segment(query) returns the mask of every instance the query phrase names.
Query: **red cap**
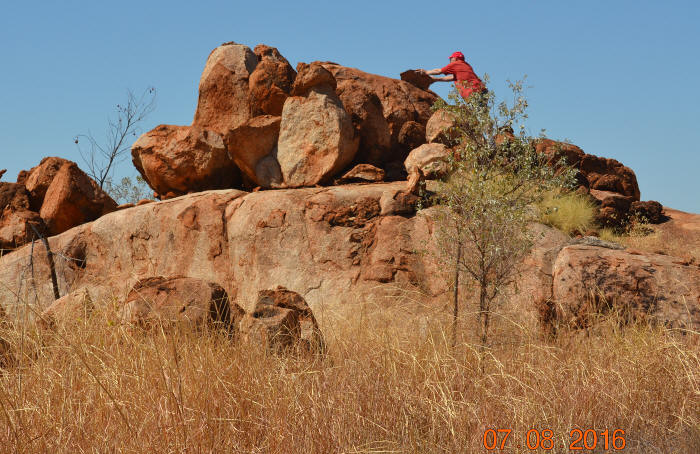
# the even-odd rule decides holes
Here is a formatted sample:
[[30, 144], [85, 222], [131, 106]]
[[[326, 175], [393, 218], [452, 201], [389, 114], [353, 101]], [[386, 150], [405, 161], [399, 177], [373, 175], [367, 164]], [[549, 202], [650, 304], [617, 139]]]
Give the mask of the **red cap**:
[[451, 54], [449, 58], [456, 58], [456, 59], [464, 61], [465, 59], [464, 55], [461, 52], [457, 51], [452, 54]]

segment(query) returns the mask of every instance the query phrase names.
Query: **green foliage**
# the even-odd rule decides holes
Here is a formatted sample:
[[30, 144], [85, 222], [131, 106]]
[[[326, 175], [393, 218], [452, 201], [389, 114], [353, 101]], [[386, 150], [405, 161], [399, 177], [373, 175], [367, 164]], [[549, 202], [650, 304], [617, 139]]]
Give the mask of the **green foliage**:
[[588, 196], [576, 192], [556, 191], [546, 193], [538, 205], [540, 213], [540, 222], [558, 229], [566, 234], [571, 235], [577, 232], [583, 234], [590, 230], [594, 227], [595, 207]]
[[514, 98], [510, 105], [504, 101], [496, 105], [494, 93], [474, 94], [464, 101], [455, 90], [449, 96], [456, 104], [450, 105], [441, 100], [436, 103], [435, 109], [446, 109], [456, 120], [457, 145], [450, 160], [451, 173], [439, 184], [437, 192], [436, 235], [439, 254], [444, 262], [454, 269], [454, 311], [457, 318], [459, 276], [463, 273], [478, 285], [479, 293], [479, 334], [484, 346], [487, 341], [491, 305], [516, 276], [518, 264], [531, 247], [532, 240], [527, 227], [538, 217], [533, 205], [539, 202], [547, 192], [573, 185], [573, 172], [561, 163], [555, 166], [548, 165], [544, 156], [536, 152], [532, 138], [527, 136], [525, 126], [527, 102], [523, 94], [523, 81], [509, 83]]
[[119, 204], [128, 203], [136, 203], [141, 200], [146, 199], [152, 199], [152, 192], [144, 179], [138, 174], [133, 180], [129, 177], [123, 177], [118, 185], [114, 183], [110, 177], [105, 180], [104, 190]]

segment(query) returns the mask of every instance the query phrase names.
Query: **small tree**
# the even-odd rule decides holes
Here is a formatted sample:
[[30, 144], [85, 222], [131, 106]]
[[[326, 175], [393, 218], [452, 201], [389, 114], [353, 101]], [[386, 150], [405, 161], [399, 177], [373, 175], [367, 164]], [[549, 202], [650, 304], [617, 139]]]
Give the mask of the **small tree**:
[[[91, 132], [75, 136], [74, 141], [78, 148], [80, 154], [87, 167], [87, 174], [97, 182], [100, 188], [104, 189], [105, 183], [111, 179], [115, 166], [124, 160], [131, 146], [131, 138], [137, 137], [140, 132], [140, 125], [149, 114], [155, 109], [156, 91], [154, 87], [149, 87], [138, 97], [131, 91], [127, 91], [127, 101], [125, 105], [118, 104], [116, 108], [117, 112], [116, 119], [109, 119], [104, 141], [98, 140]], [[88, 148], [84, 149], [80, 146], [83, 140], [88, 143]]]
[[123, 177], [118, 184], [113, 183], [112, 178], [105, 179], [104, 190], [118, 203], [136, 203], [141, 200], [146, 199], [151, 199], [153, 193], [144, 179], [138, 174], [134, 179], [127, 177]]
[[573, 172], [561, 163], [555, 166], [548, 165], [545, 157], [537, 153], [532, 139], [526, 136], [525, 125], [527, 102], [523, 95], [523, 81], [509, 83], [514, 96], [512, 104], [504, 102], [496, 105], [493, 93], [471, 95], [465, 102], [454, 90], [449, 97], [456, 102], [451, 106], [441, 100], [436, 104], [435, 109], [445, 109], [456, 119], [455, 134], [458, 138], [450, 163], [451, 172], [438, 186], [437, 194], [436, 237], [439, 255], [452, 271], [453, 281], [453, 347], [456, 343], [460, 277], [463, 273], [475, 284], [478, 294], [478, 336], [484, 348], [487, 343], [493, 304], [506, 287], [517, 277], [519, 264], [532, 245], [532, 239], [528, 227], [536, 217], [535, 203], [549, 190], [555, 187], [570, 186], [573, 182]]

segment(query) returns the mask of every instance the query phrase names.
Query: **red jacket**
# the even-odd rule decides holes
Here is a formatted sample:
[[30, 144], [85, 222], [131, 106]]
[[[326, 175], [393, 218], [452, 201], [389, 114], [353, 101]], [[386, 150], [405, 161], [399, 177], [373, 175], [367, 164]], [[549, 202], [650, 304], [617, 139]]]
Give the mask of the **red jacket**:
[[456, 60], [441, 69], [441, 73], [447, 75], [451, 74], [455, 76], [455, 85], [464, 99], [467, 99], [471, 93], [482, 91], [485, 87], [470, 65], [464, 61], [460, 60]]

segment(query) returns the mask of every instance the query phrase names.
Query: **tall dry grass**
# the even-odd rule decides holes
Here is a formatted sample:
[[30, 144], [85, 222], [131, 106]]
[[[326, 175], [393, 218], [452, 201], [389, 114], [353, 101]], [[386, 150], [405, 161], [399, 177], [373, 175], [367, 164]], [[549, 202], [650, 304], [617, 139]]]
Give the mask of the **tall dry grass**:
[[513, 429], [504, 452], [533, 452], [525, 447], [525, 435], [530, 429], [553, 430], [555, 447], [551, 452], [569, 452], [570, 429], [624, 429], [628, 453], [697, 453], [700, 449], [700, 352], [698, 332], [680, 335], [658, 328], [638, 326], [621, 329], [613, 322], [602, 322], [585, 333], [566, 333], [553, 340], [542, 340], [535, 334], [507, 324], [495, 326], [490, 347], [483, 358], [470, 334], [474, 322], [472, 313], [460, 321], [461, 340], [456, 350], [449, 349], [448, 319], [428, 308], [394, 302], [386, 305], [359, 304], [350, 317], [340, 318], [331, 313], [318, 314], [330, 348], [327, 358], [277, 357], [237, 343], [218, 332], [142, 332], [116, 324], [112, 310], [98, 310], [86, 320], [48, 332], [29, 326], [4, 326], [2, 333], [16, 357], [0, 378], [0, 452], [44, 453], [109, 452], [346, 453], [484, 453], [483, 434], [487, 428]]

